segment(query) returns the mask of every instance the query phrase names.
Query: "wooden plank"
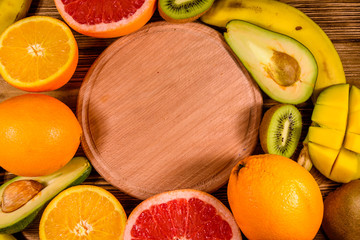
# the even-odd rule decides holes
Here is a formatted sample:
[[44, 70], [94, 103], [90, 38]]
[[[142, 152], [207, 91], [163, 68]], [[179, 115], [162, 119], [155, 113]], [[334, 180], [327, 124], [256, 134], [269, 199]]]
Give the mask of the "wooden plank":
[[[302, 11], [314, 20], [328, 35], [334, 44], [339, 54], [344, 66], [347, 82], [360, 86], [360, 0], [281, 0]], [[102, 51], [116, 39], [97, 39], [81, 35], [75, 32], [74, 33], [79, 46], [79, 64], [75, 74], [69, 83], [56, 91], [45, 93], [56, 97], [63, 101], [75, 112], [76, 108], [76, 102], [80, 86], [89, 68]], [[104, 187], [116, 196], [121, 202], [125, 209], [128, 215], [140, 201], [120, 191], [112, 186], [107, 182], [94, 170], [84, 184], [92, 184]], [[28, 15], [43, 15], [50, 16], [61, 19], [54, 5], [53, 0], [34, 0]], [[24, 92], [11, 87], [0, 78], [0, 102], [12, 96], [23, 94]], [[302, 139], [305, 137], [307, 129], [310, 124], [310, 118], [312, 110], [312, 103], [309, 101], [299, 106], [300, 110], [303, 115], [304, 125], [304, 130], [302, 134]], [[339, 185], [323, 178], [316, 170], [312, 170], [312, 174], [318, 178], [324, 198], [331, 191]], [[18, 239], [37, 239], [38, 225], [39, 217], [24, 233], [15, 234]], [[227, 206], [226, 185], [212, 194], [219, 199]], [[277, 102], [264, 96], [264, 112]], [[0, 174], [0, 183], [11, 177], [1, 169]], [[315, 239], [326, 239], [321, 229]], [[258, 144], [253, 154], [262, 153], [261, 147]], [[157, 11], [151, 21], [156, 21], [161, 19]], [[81, 147], [76, 155], [84, 155]], [[295, 159], [299, 151], [298, 150], [293, 158]]]

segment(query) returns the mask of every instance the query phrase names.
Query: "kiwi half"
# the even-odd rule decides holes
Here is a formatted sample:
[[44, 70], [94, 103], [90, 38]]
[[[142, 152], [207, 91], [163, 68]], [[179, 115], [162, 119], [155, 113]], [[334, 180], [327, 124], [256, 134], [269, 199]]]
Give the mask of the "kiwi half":
[[169, 22], [174, 22], [179, 23], [184, 22], [188, 22], [196, 20], [208, 10], [209, 10], [215, 0], [158, 0], [158, 8], [160, 16], [164, 19]]
[[264, 115], [259, 128], [260, 143], [263, 150], [266, 153], [281, 155], [289, 158], [293, 155], [296, 149], [301, 135], [302, 127], [302, 118], [301, 114], [297, 108], [293, 105], [289, 104], [280, 104], [270, 108]]

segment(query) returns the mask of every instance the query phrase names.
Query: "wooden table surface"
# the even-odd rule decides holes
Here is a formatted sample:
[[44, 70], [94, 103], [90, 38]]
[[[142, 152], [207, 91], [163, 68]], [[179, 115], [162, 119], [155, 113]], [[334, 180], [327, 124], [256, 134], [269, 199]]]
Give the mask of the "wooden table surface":
[[[280, 0], [297, 8], [302, 11], [314, 20], [328, 35], [334, 44], [342, 60], [347, 80], [348, 83], [356, 85], [360, 88], [360, 0]], [[75, 113], [78, 93], [82, 82], [90, 66], [103, 50], [116, 39], [98, 39], [82, 35], [74, 32], [79, 48], [79, 63], [73, 78], [63, 87], [55, 91], [45, 93], [61, 100], [71, 108]], [[113, 193], [125, 208], [127, 215], [142, 201], [130, 196], [113, 187], [108, 183], [94, 170], [84, 184], [91, 184], [103, 187]], [[33, 0], [28, 16], [41, 15], [50, 16], [61, 19], [55, 7], [53, 0]], [[9, 86], [0, 76], [0, 102], [13, 96], [20, 95], [26, 93], [11, 86]], [[310, 118], [313, 106], [310, 100], [297, 106], [303, 115], [304, 126], [301, 141], [305, 136], [310, 123]], [[317, 179], [324, 197], [338, 186], [338, 184], [325, 179], [315, 170], [310, 171]], [[38, 227], [39, 217], [23, 232], [14, 235], [19, 239], [38, 239]], [[211, 194], [220, 199], [227, 207], [226, 185]], [[263, 112], [276, 103], [264, 95]], [[0, 169], [0, 184], [13, 176]], [[156, 11], [151, 21], [157, 21], [162, 20]], [[315, 239], [326, 239], [321, 229]], [[253, 154], [258, 154], [263, 153], [259, 144], [258, 144]], [[299, 153], [300, 146], [292, 158], [296, 159]], [[77, 155], [84, 155], [80, 146]]]

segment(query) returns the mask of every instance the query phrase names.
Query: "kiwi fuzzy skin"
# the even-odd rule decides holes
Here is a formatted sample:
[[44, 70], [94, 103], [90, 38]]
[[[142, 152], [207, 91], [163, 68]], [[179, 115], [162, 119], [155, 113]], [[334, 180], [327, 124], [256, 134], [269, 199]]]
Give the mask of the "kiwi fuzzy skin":
[[192, 22], [198, 19], [199, 18], [208, 11], [211, 7], [210, 7], [201, 13], [195, 16], [189, 18], [177, 19], [172, 18], [167, 15], [162, 9], [159, 2], [161, 1], [158, 1], [158, 11], [160, 15], [165, 21], [173, 23], [183, 23]]
[[322, 227], [325, 233], [330, 240], [350, 240], [359, 239], [360, 233], [360, 214], [359, 210], [360, 204], [360, 180], [354, 180], [350, 182], [342, 185], [327, 196], [324, 201], [324, 216], [322, 224]]
[[273, 107], [266, 111], [264, 115], [259, 128], [259, 132], [260, 144], [262, 148], [265, 153], [269, 153], [267, 145], [268, 131], [269, 125], [272, 117], [275, 112], [281, 107], [286, 104], [280, 104]]

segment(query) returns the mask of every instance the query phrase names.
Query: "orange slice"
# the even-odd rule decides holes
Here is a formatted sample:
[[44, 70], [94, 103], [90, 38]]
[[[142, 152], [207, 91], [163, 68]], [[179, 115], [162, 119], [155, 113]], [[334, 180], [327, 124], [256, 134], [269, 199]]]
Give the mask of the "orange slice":
[[55, 90], [67, 83], [71, 78], [77, 66], [78, 58], [78, 49], [76, 41], [69, 27], [63, 22], [54, 18], [43, 16], [33, 16], [21, 20], [15, 23], [5, 30], [0, 37], [0, 72], [3, 78], [10, 84], [22, 90], [35, 92]]
[[104, 189], [99, 187], [87, 185], [79, 185], [65, 190], [53, 199], [46, 208], [41, 218], [39, 229], [40, 240], [52, 240], [65, 239], [69, 240], [86, 239], [90, 239], [113, 240], [122, 239], [124, 229], [127, 219], [125, 211], [120, 203], [111, 193]]
[[56, 7], [63, 19], [76, 31], [85, 35], [101, 38], [109, 38], [122, 36], [133, 32], [139, 29], [147, 23], [155, 12], [157, 0], [73, 0], [55, 0]]

